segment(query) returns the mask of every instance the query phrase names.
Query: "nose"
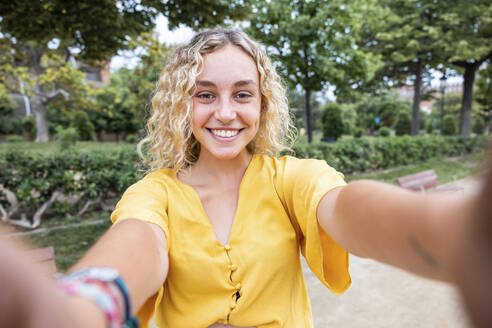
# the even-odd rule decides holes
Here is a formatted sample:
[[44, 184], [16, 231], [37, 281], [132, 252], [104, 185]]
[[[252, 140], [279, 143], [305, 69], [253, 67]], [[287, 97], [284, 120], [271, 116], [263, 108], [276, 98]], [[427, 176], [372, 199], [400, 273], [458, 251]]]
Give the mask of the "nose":
[[214, 113], [214, 117], [219, 121], [224, 124], [230, 123], [232, 121], [236, 118], [236, 111], [233, 104], [231, 102], [227, 101], [221, 101], [216, 109]]

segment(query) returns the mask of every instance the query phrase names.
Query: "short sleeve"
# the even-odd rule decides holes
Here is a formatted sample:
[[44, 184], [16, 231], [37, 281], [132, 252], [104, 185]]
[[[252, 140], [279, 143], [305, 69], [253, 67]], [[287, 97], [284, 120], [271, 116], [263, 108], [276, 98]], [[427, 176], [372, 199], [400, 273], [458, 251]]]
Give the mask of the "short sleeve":
[[325, 194], [335, 188], [346, 185], [343, 175], [332, 168], [324, 161], [312, 159], [301, 159], [285, 156], [280, 159], [280, 168], [277, 191], [286, 209], [298, 236], [301, 251], [313, 273], [317, 276], [319, 280], [333, 292], [337, 294], [343, 293], [351, 284], [351, 279], [348, 271], [349, 261], [348, 252], [336, 243], [320, 226], [317, 219], [317, 208], [320, 201]]
[[[161, 179], [153, 177], [149, 175], [131, 186], [126, 190], [121, 199], [117, 204], [111, 216], [112, 223], [116, 224], [127, 219], [137, 219], [155, 224], [161, 228], [165, 234], [168, 250], [171, 242], [169, 237], [168, 220], [168, 213], [167, 191], [164, 183]], [[163, 293], [162, 285], [158, 292], [147, 300], [137, 313], [141, 327], [149, 327], [150, 320], [154, 314], [157, 306], [161, 301]]]
[[165, 234], [168, 250], [171, 242], [169, 237], [168, 220], [167, 209], [168, 211], [167, 192], [164, 182], [157, 178], [147, 176], [131, 186], [125, 191], [121, 199], [117, 204], [111, 215], [111, 221], [115, 224], [127, 219], [137, 219], [155, 224], [161, 228]]

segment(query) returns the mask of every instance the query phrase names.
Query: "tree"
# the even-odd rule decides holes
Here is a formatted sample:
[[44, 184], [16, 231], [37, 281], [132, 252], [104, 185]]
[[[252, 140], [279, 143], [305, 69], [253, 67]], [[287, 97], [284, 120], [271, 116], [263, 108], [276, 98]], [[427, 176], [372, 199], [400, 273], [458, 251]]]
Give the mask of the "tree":
[[492, 66], [489, 62], [485, 69], [479, 71], [479, 76], [477, 80], [477, 90], [475, 96], [476, 101], [479, 106], [480, 114], [485, 118], [486, 124], [488, 127], [488, 132], [492, 134], [492, 120], [491, 116], [492, 112]]
[[473, 87], [476, 73], [483, 63], [492, 58], [492, 20], [492, 7], [489, 0], [456, 0], [446, 6], [446, 12], [440, 16], [440, 20], [441, 28], [443, 32], [442, 39], [448, 62], [458, 68], [463, 72], [464, 85], [463, 92], [459, 125], [459, 131], [460, 135], [469, 135], [471, 129], [471, 125], [473, 94]]
[[[139, 1], [95, 0], [80, 1], [70, 0], [47, 0], [43, 1], [30, 0], [21, 2], [0, 1], [0, 31], [9, 43], [9, 48], [14, 49], [18, 57], [22, 57], [23, 61], [16, 61], [11, 65], [29, 67], [32, 78], [30, 97], [37, 125], [37, 141], [48, 141], [47, 105], [52, 99], [62, 94], [67, 98], [69, 93], [60, 85], [53, 91], [45, 90], [39, 80], [45, 69], [43, 59], [46, 53], [56, 51], [67, 61], [73, 56], [92, 65], [100, 65], [101, 61], [108, 60], [117, 50], [128, 48], [129, 39], [153, 28], [155, 15], [161, 10], [171, 19], [170, 26], [176, 26], [181, 22], [186, 22], [196, 28], [216, 24], [228, 19], [243, 17], [247, 14], [248, 2], [239, 0], [227, 3], [219, 0], [195, 1], [169, 1], [165, 2], [156, 0]], [[214, 11], [208, 11], [211, 5]], [[175, 18], [181, 21], [171, 21]]]
[[422, 89], [424, 78], [428, 73], [429, 68], [437, 66], [441, 62], [442, 50], [441, 32], [437, 24], [443, 8], [446, 4], [441, 1], [401, 0], [381, 0], [380, 4], [386, 8], [385, 15], [381, 23], [377, 24], [365, 39], [369, 41], [364, 45], [369, 49], [382, 56], [386, 65], [377, 73], [379, 78], [388, 77], [398, 85], [406, 84], [410, 77], [413, 81], [414, 92], [412, 108], [412, 122], [411, 135], [418, 135], [420, 127], [420, 104], [422, 97]]
[[248, 31], [257, 39], [267, 45], [267, 50], [276, 62], [280, 73], [289, 84], [292, 89], [300, 85], [304, 91], [305, 115], [305, 124], [308, 135], [308, 141], [312, 142], [311, 93], [322, 90], [327, 85], [336, 86], [336, 94], [352, 89], [362, 80], [369, 80], [379, 64], [377, 57], [362, 51], [356, 45], [359, 25], [367, 11], [371, 6], [370, 1], [347, 1], [337, 0], [320, 2], [300, 0], [292, 1], [288, 0], [258, 1], [254, 2]]

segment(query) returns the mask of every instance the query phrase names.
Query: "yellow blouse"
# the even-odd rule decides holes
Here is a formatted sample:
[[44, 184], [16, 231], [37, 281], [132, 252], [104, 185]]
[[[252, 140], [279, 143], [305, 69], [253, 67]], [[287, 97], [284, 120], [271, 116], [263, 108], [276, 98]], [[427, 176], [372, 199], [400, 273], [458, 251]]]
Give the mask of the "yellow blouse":
[[273, 158], [263, 155], [254, 155], [244, 175], [240, 186], [238, 204], [228, 244], [222, 245], [217, 240], [212, 226], [205, 213], [198, 196], [192, 187], [178, 180], [175, 172], [171, 169], [162, 169], [149, 174], [126, 190], [111, 217], [114, 223], [131, 217], [157, 224], [164, 232], [167, 240], [170, 265], [167, 279], [157, 294], [150, 298], [139, 311], [140, 327], [148, 327], [149, 320], [155, 313], [155, 322], [159, 327], [186, 328], [204, 328], [216, 322], [238, 326], [301, 328], [313, 327], [312, 314], [300, 263], [299, 248], [313, 271], [323, 284], [336, 293], [342, 293], [350, 286], [351, 280], [348, 271], [348, 253], [338, 245], [322, 230], [317, 221], [316, 212], [319, 201], [325, 193], [336, 187], [345, 185], [342, 174], [337, 172], [323, 161], [290, 157]]

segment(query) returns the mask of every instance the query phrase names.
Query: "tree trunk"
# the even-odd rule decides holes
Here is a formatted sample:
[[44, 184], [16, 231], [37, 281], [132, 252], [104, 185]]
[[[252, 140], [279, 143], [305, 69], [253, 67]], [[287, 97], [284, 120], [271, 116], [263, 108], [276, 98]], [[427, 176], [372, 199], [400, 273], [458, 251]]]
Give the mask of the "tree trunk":
[[35, 48], [31, 46], [27, 46], [28, 52], [30, 53], [31, 57], [32, 64], [36, 78], [36, 83], [34, 89], [35, 93], [31, 100], [32, 106], [32, 111], [34, 115], [36, 122], [36, 142], [45, 142], [49, 141], [49, 136], [47, 116], [47, 110], [45, 105], [46, 101], [46, 94], [42, 88], [39, 84], [40, 75], [42, 74], [41, 59], [45, 51], [45, 49], [41, 47], [39, 48]]
[[31, 97], [32, 110], [36, 123], [36, 137], [35, 142], [48, 142], [49, 140], [48, 122], [47, 117], [47, 110], [45, 105], [43, 101], [40, 96], [35, 96]]
[[473, 94], [473, 87], [475, 76], [476, 71], [478, 67], [476, 63], [467, 65], [466, 64], [464, 76], [463, 93], [461, 110], [460, 115], [459, 134], [462, 136], [469, 136], [471, 129], [471, 117]]
[[419, 59], [417, 63], [415, 74], [414, 91], [413, 103], [412, 110], [412, 118], [411, 135], [415, 136], [419, 134], [420, 124], [420, 103], [421, 97], [422, 75], [422, 61]]
[[311, 94], [311, 90], [307, 89], [305, 91], [305, 110], [304, 114], [305, 126], [308, 138], [308, 143], [312, 143], [312, 134], [311, 115], [310, 98]]

